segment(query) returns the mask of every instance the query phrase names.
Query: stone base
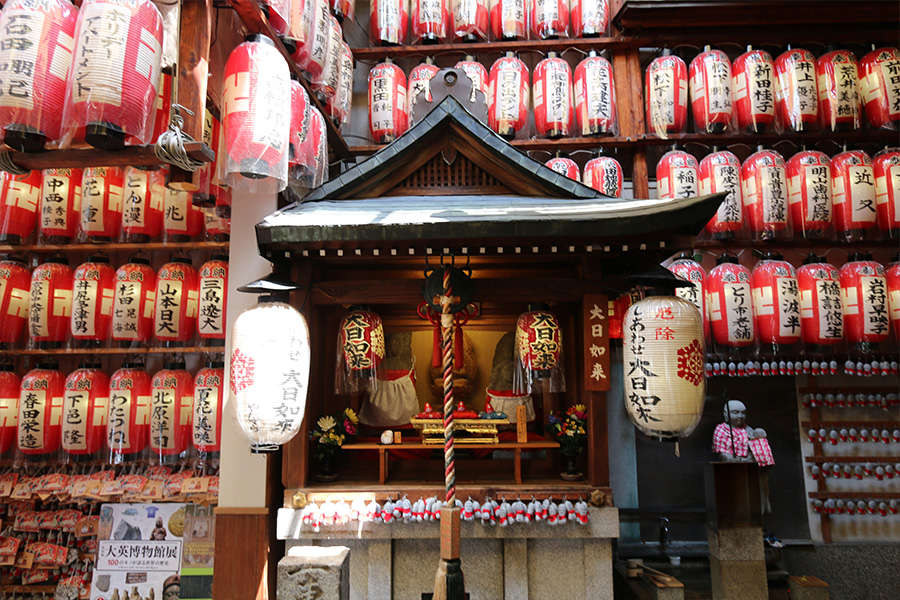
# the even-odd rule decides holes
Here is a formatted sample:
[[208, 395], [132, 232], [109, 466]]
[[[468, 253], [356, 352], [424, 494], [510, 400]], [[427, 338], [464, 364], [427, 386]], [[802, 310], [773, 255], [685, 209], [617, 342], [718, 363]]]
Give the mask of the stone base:
[[829, 600], [829, 587], [827, 583], [813, 576], [805, 576], [799, 577], [795, 576], [791, 576], [788, 581], [791, 597], [792, 600]]
[[293, 546], [287, 555], [279, 561], [277, 569], [277, 600], [305, 600], [309, 598], [318, 598], [322, 600], [350, 600], [349, 549], [341, 546]]
[[652, 600], [684, 600], [684, 586], [680, 582], [666, 585], [656, 584], [652, 579], [649, 583], [650, 589], [651, 587]]
[[723, 561], [764, 561], [765, 553], [761, 527], [733, 527], [731, 528], [722, 528], [717, 531], [709, 529], [708, 533], [709, 555]]
[[711, 571], [711, 587], [713, 600], [769, 600], [765, 561], [761, 560], [745, 561], [723, 561], [711, 555], [709, 559]]

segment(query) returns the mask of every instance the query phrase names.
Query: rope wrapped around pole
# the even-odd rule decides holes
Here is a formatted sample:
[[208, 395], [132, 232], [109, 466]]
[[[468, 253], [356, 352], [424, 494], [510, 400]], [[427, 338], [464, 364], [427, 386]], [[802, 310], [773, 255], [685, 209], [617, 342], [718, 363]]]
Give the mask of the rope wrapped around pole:
[[452, 287], [450, 281], [451, 266], [445, 264], [443, 274], [443, 288], [444, 294], [441, 299], [442, 311], [441, 321], [443, 340], [442, 338], [444, 402], [444, 436], [445, 480], [446, 502], [451, 507], [455, 505], [456, 485], [455, 480], [454, 443], [454, 433], [453, 368], [454, 357], [453, 336], [454, 317], [451, 313], [452, 297]]

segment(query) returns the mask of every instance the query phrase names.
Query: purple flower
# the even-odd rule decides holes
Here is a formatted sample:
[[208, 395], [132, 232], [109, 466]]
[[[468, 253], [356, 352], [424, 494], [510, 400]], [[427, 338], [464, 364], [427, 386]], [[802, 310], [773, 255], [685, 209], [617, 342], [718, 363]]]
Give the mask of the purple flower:
[[549, 423], [552, 425], [557, 425], [562, 423], [561, 419], [559, 419], [556, 415], [551, 412], [549, 415]]

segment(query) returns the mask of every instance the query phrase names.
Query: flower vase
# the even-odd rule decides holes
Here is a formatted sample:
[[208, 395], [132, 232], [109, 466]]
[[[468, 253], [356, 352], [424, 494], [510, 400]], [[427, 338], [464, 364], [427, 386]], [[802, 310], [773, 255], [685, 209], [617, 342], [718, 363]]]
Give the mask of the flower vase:
[[318, 464], [318, 469], [315, 475], [316, 480], [320, 482], [332, 482], [338, 480], [338, 474], [334, 468], [334, 454], [329, 452], [321, 457]]
[[562, 454], [564, 471], [560, 475], [564, 481], [579, 481], [583, 478], [583, 474], [578, 470], [577, 463], [578, 454]]

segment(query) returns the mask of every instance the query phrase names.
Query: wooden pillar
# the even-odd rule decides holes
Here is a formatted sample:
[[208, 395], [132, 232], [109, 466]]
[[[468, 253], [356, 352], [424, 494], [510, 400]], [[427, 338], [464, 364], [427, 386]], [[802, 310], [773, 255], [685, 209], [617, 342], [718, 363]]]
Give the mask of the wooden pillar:
[[213, 581], [213, 598], [239, 598], [249, 600], [274, 600], [274, 595], [269, 594], [269, 582], [270, 576], [268, 566], [270, 545], [269, 540], [269, 508], [243, 508], [219, 507], [214, 510], [216, 516], [215, 547], [215, 573]]
[[[625, 51], [614, 53], [613, 64], [621, 137], [637, 140], [643, 137], [645, 133], [643, 91], [643, 77], [638, 49], [630, 49]], [[632, 161], [632, 177], [634, 198], [649, 198], [648, 172], [645, 147], [633, 144]]]
[[607, 423], [607, 393], [610, 383], [611, 372], [609, 340], [608, 296], [599, 293], [600, 289], [595, 283], [601, 282], [601, 270], [599, 261], [585, 256], [583, 264], [583, 278], [593, 283], [587, 286], [582, 302], [582, 321], [580, 329], [584, 371], [579, 387], [582, 392], [583, 400], [587, 407], [588, 461], [586, 477], [589, 484], [595, 486], [605, 486], [609, 484], [609, 455]]

